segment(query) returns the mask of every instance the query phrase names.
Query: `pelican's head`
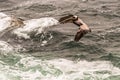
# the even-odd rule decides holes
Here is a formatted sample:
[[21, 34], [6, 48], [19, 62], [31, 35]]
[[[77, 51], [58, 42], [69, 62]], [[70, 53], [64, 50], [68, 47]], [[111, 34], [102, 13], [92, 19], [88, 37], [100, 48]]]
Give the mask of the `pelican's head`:
[[65, 16], [59, 19], [59, 22], [63, 24], [66, 23], [71, 23], [77, 20], [78, 20], [78, 16], [70, 14], [70, 15]]

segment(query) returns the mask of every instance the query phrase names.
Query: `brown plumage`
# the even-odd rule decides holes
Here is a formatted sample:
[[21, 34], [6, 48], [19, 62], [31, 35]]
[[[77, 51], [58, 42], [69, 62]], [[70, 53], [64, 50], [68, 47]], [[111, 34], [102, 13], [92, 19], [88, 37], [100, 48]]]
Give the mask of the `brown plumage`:
[[84, 30], [81, 29], [80, 31], [76, 33], [74, 40], [74, 41], [78, 42], [83, 36], [89, 32], [91, 32], [91, 29], [90, 31]]
[[71, 15], [68, 15], [59, 19], [59, 22], [62, 24], [70, 22], [74, 22], [72, 21], [76, 19], [75, 18], [74, 15], [70, 14]]
[[60, 18], [59, 22], [65, 24], [63, 23], [68, 23], [69, 22], [73, 23], [78, 26], [80, 27], [78, 31], [75, 36], [74, 41], [78, 42], [83, 36], [89, 32], [91, 32], [91, 29], [87, 26], [88, 25], [84, 23], [81, 19], [74, 15], [70, 15]]

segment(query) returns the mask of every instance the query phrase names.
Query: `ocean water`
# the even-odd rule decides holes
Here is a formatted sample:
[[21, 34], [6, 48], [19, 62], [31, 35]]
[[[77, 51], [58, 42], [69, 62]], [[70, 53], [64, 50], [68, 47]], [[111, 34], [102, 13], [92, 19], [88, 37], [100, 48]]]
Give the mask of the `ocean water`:
[[[0, 80], [120, 80], [120, 23], [120, 19], [119, 12], [120, 14], [119, 4], [120, 6], [119, 0], [71, 0], [73, 1], [67, 0], [60, 0], [62, 1], [54, 0], [19, 0], [21, 1], [13, 0], [0, 0]], [[74, 42], [73, 40], [78, 27], [76, 27], [72, 24], [59, 24], [58, 19], [61, 17], [71, 13], [77, 15], [86, 23], [87, 23], [92, 30], [92, 32], [83, 37], [80, 42]], [[25, 24], [18, 28], [12, 28], [11, 23], [13, 19], [12, 15], [16, 18], [24, 18], [23, 24]]]
[[[82, 59], [78, 58], [78, 60], [71, 60], [63, 58], [57, 58], [47, 59], [45, 55], [42, 56], [42, 58], [33, 56], [27, 53], [22, 52], [18, 52], [20, 48], [17, 45], [16, 47], [12, 45], [5, 41], [0, 40], [0, 79], [3, 80], [119, 80], [120, 78], [120, 68], [115, 66], [109, 61], [104, 61], [106, 60], [100, 61], [101, 60], [95, 61], [80, 60]], [[25, 26], [17, 29], [13, 30], [13, 34], [16, 30], [17, 33], [16, 33], [18, 37], [22, 37], [26, 39], [26, 37], [30, 39], [29, 35], [26, 34], [33, 32], [31, 31], [36, 31], [37, 34], [43, 32], [41, 31], [45, 31], [44, 26], [46, 27], [50, 27], [48, 26], [51, 22], [51, 25], [54, 25], [59, 22], [56, 20], [52, 18], [39, 18], [41, 19], [37, 19], [26, 21], [25, 22]], [[0, 23], [3, 28], [1, 26], [1, 31], [3, 31], [6, 29], [11, 27], [10, 23], [9, 23], [12, 18], [8, 16], [7, 16], [3, 13], [1, 13], [1, 18], [2, 18]], [[43, 43], [40, 44], [43, 45], [47, 44], [47, 40], [46, 43], [43, 39]], [[43, 19], [47, 19], [48, 21], [49, 22], [44, 22], [47, 21]], [[6, 22], [4, 21], [8, 22], [3, 24], [2, 22]], [[33, 25], [36, 25], [36, 27], [33, 27]], [[41, 24], [41, 22], [43, 23], [45, 24]], [[21, 35], [22, 33], [25, 35]], [[3, 27], [6, 26], [6, 28]], [[49, 53], [48, 51], [47, 53]], [[51, 57], [50, 55], [49, 57]], [[8, 17], [10, 18], [7, 18]], [[39, 30], [36, 30], [37, 29]], [[33, 53], [34, 55], [34, 52]]]
[[56, 80], [119, 80], [120, 78], [120, 70], [119, 68], [114, 66], [110, 61], [90, 61], [82, 60], [74, 61], [62, 58], [52, 59], [49, 60], [31, 56], [32, 55], [26, 55], [20, 54], [10, 53], [6, 55], [1, 55], [0, 58], [0, 79], [3, 80], [51, 80], [49, 79]]

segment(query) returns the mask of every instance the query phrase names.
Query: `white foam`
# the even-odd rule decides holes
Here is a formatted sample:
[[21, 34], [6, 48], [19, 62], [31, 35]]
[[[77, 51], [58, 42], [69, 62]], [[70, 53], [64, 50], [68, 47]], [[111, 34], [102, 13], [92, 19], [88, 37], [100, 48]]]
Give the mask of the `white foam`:
[[4, 30], [9, 27], [10, 27], [11, 22], [12, 18], [3, 13], [0, 13], [0, 32]]
[[[51, 26], [57, 25], [58, 24], [58, 20], [55, 19], [51, 17], [45, 17], [43, 18], [35, 19], [27, 20], [23, 22], [25, 25], [18, 28], [13, 31], [13, 33], [17, 35], [18, 37], [22, 37], [28, 39], [26, 38], [30, 38], [30, 33], [35, 32], [36, 34], [36, 35], [46, 31], [46, 29], [47, 29]], [[12, 17], [3, 13], [0, 13], [0, 32], [1, 32], [7, 28], [10, 27], [14, 27], [12, 26], [11, 25], [11, 21], [14, 19]]]
[[[7, 74], [6, 76], [7, 79], [9, 79], [9, 77], [7, 77], [7, 75], [11, 75], [12, 78], [19, 76], [20, 78], [20, 80], [76, 80], [76, 79], [80, 80], [84, 80], [86, 76], [90, 78], [89, 80], [95, 80], [97, 79], [104, 80], [104, 79], [109, 77], [110, 76], [120, 75], [120, 69], [116, 67], [115, 67], [110, 63], [112, 62], [106, 61], [94, 61], [90, 62], [83, 60], [85, 61], [80, 61], [76, 62], [69, 60], [65, 59], [61, 59], [45, 60], [44, 61], [31, 56], [22, 56], [22, 57], [16, 64], [12, 66], [4, 67], [4, 69], [0, 68], [5, 71], [4, 73], [0, 74], [1, 75]], [[98, 72], [102, 72], [103, 70], [103, 73], [96, 73]], [[108, 71], [106, 72], [104, 74], [104, 71]], [[23, 65], [21, 68], [20, 65]], [[11, 78], [10, 80], [12, 80]]]
[[0, 53], [5, 54], [6, 53], [13, 52], [14, 49], [11, 45], [4, 41], [0, 41]]
[[0, 12], [0, 19], [7, 17], [9, 17], [5, 14]]
[[45, 46], [43, 45], [47, 44], [47, 41], [45, 40], [43, 41], [42, 42], [41, 46]]
[[81, 79], [85, 77], [84, 73], [89, 74], [93, 77], [97, 76], [95, 77], [97, 77], [101, 76], [100, 77], [102, 76], [95, 74], [96, 71], [107, 71], [112, 73], [110, 74], [104, 74], [103, 73], [102, 78], [106, 78], [110, 76], [111, 74], [114, 75], [112, 74], [116, 75], [120, 75], [120, 73], [118, 73], [120, 70], [120, 69], [115, 67], [108, 61], [96, 61], [90, 62], [86, 61], [82, 61], [76, 62], [78, 63], [69, 60], [63, 59], [58, 59], [54, 60], [50, 60], [49, 63], [55, 66], [62, 71], [64, 71], [65, 75], [69, 75], [65, 73], [69, 73], [70, 71], [73, 72], [71, 75], [70, 74], [67, 80], [72, 79], [70, 80], [75, 80], [70, 78], [75, 78], [76, 77], [81, 78]]
[[51, 17], [47, 17], [38, 19], [33, 19], [25, 21], [24, 22], [25, 26], [22, 27], [15, 30], [14, 29], [14, 34], [16, 34], [20, 37], [26, 38], [30, 38], [29, 34], [32, 32], [36, 32], [36, 34], [38, 34], [44, 32], [45, 32], [45, 30], [51, 26], [57, 25], [58, 23], [59, 22], [55, 19]]

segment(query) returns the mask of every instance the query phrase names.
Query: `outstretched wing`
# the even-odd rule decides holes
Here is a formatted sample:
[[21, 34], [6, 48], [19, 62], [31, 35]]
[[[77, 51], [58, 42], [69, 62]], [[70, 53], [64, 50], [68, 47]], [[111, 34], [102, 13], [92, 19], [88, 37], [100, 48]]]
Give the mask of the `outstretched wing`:
[[61, 24], [68, 23], [69, 22], [73, 22], [74, 17], [75, 16], [71, 14], [60, 18], [59, 21]]

